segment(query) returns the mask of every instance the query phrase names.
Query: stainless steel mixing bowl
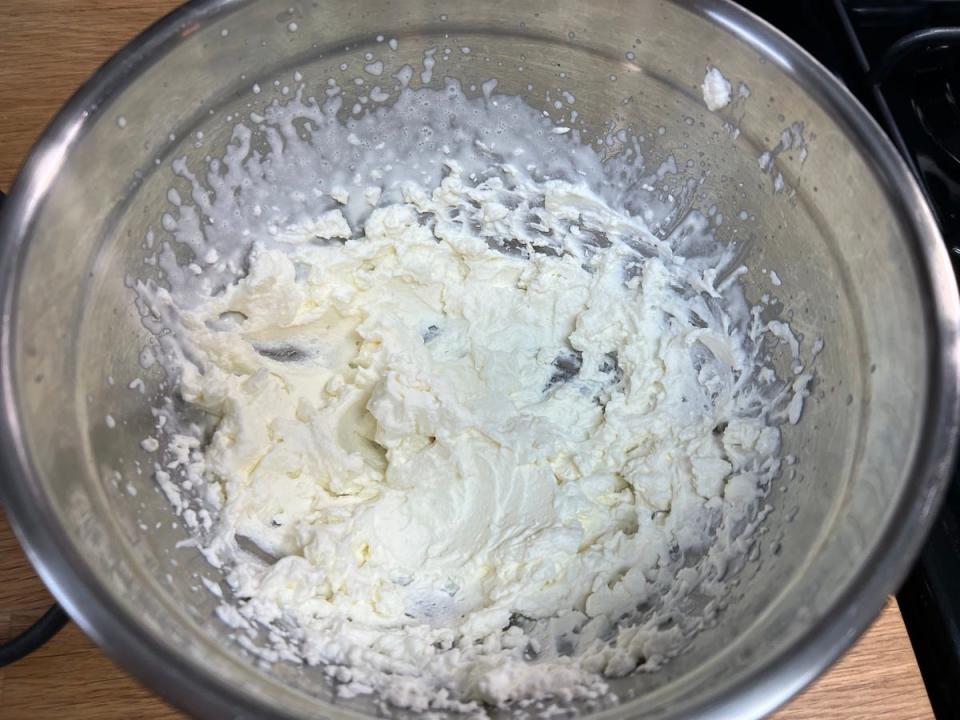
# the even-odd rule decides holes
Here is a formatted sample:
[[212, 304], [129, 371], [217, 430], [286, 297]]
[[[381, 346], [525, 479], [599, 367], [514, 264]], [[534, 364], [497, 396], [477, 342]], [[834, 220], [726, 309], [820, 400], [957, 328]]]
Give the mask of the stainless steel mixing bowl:
[[[125, 281], [142, 267], [145, 230], [156, 221], [172, 179], [170, 159], [224, 146], [231, 128], [224, 115], [265, 105], [298, 70], [313, 87], [334, 76], [349, 82], [367, 51], [385, 60], [384, 78], [406, 62], [419, 67], [425, 47], [471, 47], [440, 62], [431, 82], [453, 75], [469, 86], [497, 76], [497, 92], [522, 95], [549, 113], [558, 113], [544, 91], [562, 86], [575, 95], [575, 109], [593, 133], [630, 125], [650, 136], [645, 150], [650, 168], [670, 155], [705, 178], [697, 198], [730, 219], [717, 233], [740, 244], [750, 299], [771, 291], [782, 299], [794, 330], [826, 342], [802, 422], [786, 431], [786, 450], [801, 459], [794, 477], [787, 469], [770, 491], [771, 514], [719, 623], [659, 673], [637, 675], [613, 683], [626, 700], [596, 717], [755, 717], [772, 710], [816, 676], [866, 627], [906, 572], [935, 513], [947, 477], [957, 422], [958, 303], [955, 280], [928, 207], [888, 140], [848, 93], [809, 56], [764, 23], [722, 0], [692, 2], [539, 0], [529, 2], [344, 0], [209, 1], [192, 3], [151, 28], [100, 70], [58, 115], [24, 166], [1, 216], [3, 501], [30, 556], [48, 586], [80, 625], [126, 668], [183, 708], [210, 717], [357, 717], [377, 711], [370, 699], [334, 700], [319, 671], [281, 663], [264, 669], [239, 650], [198, 578], [218, 576], [194, 548], [176, 546], [186, 535], [150, 476], [151, 460], [138, 446], [152, 426], [148, 400], [163, 379], [159, 367], [142, 368], [137, 354], [149, 340]], [[751, 93], [717, 114], [706, 111], [698, 89], [708, 63], [748, 85]], [[792, 122], [803, 122], [808, 147], [786, 149], [775, 161], [788, 191], [774, 194], [772, 177], [757, 161]], [[757, 219], [734, 235], [741, 210]], [[763, 268], [776, 268], [784, 284], [774, 288]], [[394, 52], [376, 36], [400, 40]]]

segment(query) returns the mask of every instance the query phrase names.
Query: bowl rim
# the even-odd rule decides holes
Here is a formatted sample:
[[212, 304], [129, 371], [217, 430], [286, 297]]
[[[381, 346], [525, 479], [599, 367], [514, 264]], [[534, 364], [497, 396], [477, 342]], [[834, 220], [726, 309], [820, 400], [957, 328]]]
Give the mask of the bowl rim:
[[[960, 303], [955, 275], [935, 221], [922, 192], [888, 137], [849, 91], [811, 55], [774, 27], [728, 0], [670, 0], [737, 37], [812, 92], [819, 102], [832, 110], [870, 159], [900, 220], [912, 231], [904, 236], [925, 286], [920, 289], [931, 352], [923, 431], [897, 505], [872, 552], [833, 604], [793, 642], [753, 675], [736, 679], [694, 705], [667, 712], [664, 716], [707, 719], [760, 717], [774, 710], [806, 686], [860, 636], [906, 576], [936, 516], [951, 473], [960, 414]], [[40, 577], [78, 625], [124, 668], [172, 703], [199, 716], [287, 717], [248, 688], [231, 684], [211, 670], [156, 638], [97, 581], [62, 528], [49, 524], [53, 516], [30, 458], [20, 417], [15, 366], [15, 322], [19, 280], [34, 217], [70, 151], [106, 105], [157, 60], [173, 50], [198, 26], [218, 21], [254, 0], [193, 0], [159, 20], [128, 43], [89, 78], [56, 115], [26, 158], [0, 214], [0, 305], [0, 469], [0, 497], [20, 542]], [[339, 706], [333, 714], [358, 718], [367, 717]], [[628, 702], [597, 715], [622, 714]]]

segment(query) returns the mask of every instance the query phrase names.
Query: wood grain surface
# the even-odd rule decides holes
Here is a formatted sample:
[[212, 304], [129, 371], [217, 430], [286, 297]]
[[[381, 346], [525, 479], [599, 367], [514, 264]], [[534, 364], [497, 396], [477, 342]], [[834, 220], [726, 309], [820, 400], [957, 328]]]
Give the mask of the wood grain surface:
[[[24, 156], [49, 119], [84, 79], [125, 42], [179, 3], [171, 0], [0, 0], [0, 189], [8, 189]], [[22, 662], [0, 669], [0, 717], [4, 720], [77, 719], [155, 720], [184, 717], [114, 665], [72, 623], [49, 644]], [[853, 649], [824, 676], [774, 716], [778, 720], [926, 720], [933, 717], [906, 632], [895, 603], [891, 600], [877, 621]], [[4, 517], [0, 516], [0, 641], [6, 640], [29, 625], [52, 600], [30, 567]]]

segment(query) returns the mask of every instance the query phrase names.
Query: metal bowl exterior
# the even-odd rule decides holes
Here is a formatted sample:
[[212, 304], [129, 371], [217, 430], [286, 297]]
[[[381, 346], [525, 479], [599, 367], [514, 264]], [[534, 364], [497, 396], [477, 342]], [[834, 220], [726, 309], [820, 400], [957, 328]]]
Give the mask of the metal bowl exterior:
[[[32, 347], [34, 337], [22, 318], [38, 290], [29, 255], [38, 228], [71, 159], [94, 137], [109, 107], [136, 87], [162, 60], [193, 49], [197, 32], [230, 21], [232, 36], [253, 32], [264, 5], [240, 0], [211, 0], [190, 3], [147, 30], [98, 71], [63, 108], [35, 147], [16, 182], [0, 216], [0, 282], [3, 310], [0, 332], [0, 391], [4, 505], [30, 558], [50, 589], [81, 627], [133, 674], [182, 708], [204, 717], [364, 717], [362, 709], [319, 703], [307, 694], [191, 637], [189, 626], [164, 627], [169, 599], [158, 598], [154, 588], [124, 596], [116, 587], [136, 587], [138, 574], [128, 574], [114, 587], [90, 567], [90, 551], [76, 540], [91, 529], [84, 523], [110, 523], [81, 495], [61, 496], [71, 481], [63, 472], [71, 463], [70, 437], [61, 449], [36, 431], [39, 401], [25, 385], [30, 357], [39, 359], [59, 347]], [[720, 0], [706, 0], [677, 7], [672, 3], [639, 2], [565, 7], [556, 35], [565, 22], [586, 28], [605, 12], [627, 21], [663, 13], [675, 22], [687, 13], [693, 41], [747, 48], [802, 90], [809, 105], [824, 108], [835, 125], [819, 131], [841, 135], [852, 156], [869, 163], [879, 189], [870, 198], [876, 206], [858, 208], [867, 220], [892, 218], [902, 229], [903, 256], [909, 263], [902, 310], [919, 323], [901, 329], [922, 339], [923, 345], [889, 351], [891, 365], [918, 363], [917, 408], [904, 408], [906, 419], [917, 426], [915, 439], [902, 449], [903, 467], [882, 508], [863, 513], [877, 525], [838, 590], [820, 607], [806, 603], [808, 617], [787, 644], [768, 653], [758, 645], [736, 674], [703, 677], [694, 690], [660, 703], [626, 703], [598, 714], [603, 717], [699, 718], [755, 718], [768, 713], [801, 689], [842, 653], [867, 626], [907, 573], [935, 516], [951, 470], [960, 410], [957, 392], [960, 314], [956, 281], [934, 221], [922, 195], [888, 139], [853, 97], [817, 62], [774, 29], [734, 5]], [[488, 18], [479, 31], [496, 30], [500, 16], [524, 11], [495, 4], [409, 4], [372, 1], [362, 6], [363, 17], [380, 19], [372, 34], [401, 16], [409, 26], [415, 15]], [[59, 320], [44, 330], [53, 342], [79, 333], [67, 307]], [[46, 400], [89, 390], [78, 379], [74, 386], [53, 386]], [[64, 454], [56, 483], [41, 453]], [[859, 262], [866, 250], [852, 242], [837, 252]], [[47, 293], [76, 282], [79, 274], [52, 278]], [[855, 274], [873, 266], [881, 274], [887, 259], [881, 252], [869, 265], [856, 265]], [[821, 197], [823, 218], [829, 223], [839, 210]], [[834, 512], [845, 512], [860, 501], [837, 497]], [[811, 525], [809, 546], [819, 542]], [[118, 576], [128, 572], [118, 559]], [[79, 371], [64, 371], [76, 380]], [[838, 173], [846, 166], [837, 158]]]

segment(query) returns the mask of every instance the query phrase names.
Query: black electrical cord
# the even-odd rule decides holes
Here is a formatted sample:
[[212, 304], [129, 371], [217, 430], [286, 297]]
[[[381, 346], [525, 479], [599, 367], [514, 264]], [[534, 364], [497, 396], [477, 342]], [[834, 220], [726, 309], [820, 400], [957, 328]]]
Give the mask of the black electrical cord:
[[31, 653], [51, 639], [68, 621], [69, 617], [58, 604], [54, 603], [37, 621], [21, 634], [0, 646], [0, 667], [13, 663]]

